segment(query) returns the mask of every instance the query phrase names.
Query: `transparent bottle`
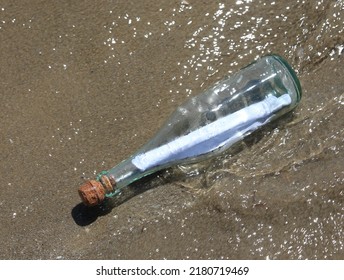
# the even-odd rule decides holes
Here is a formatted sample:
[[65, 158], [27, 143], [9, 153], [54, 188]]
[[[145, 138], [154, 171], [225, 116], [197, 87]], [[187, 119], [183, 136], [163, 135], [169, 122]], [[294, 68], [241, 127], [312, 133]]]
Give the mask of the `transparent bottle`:
[[89, 180], [79, 188], [79, 194], [85, 204], [91, 206], [99, 204], [107, 197], [115, 196], [125, 187], [131, 183], [147, 175], [174, 165], [191, 163], [209, 158], [218, 155], [262, 126], [292, 110], [299, 102], [301, 98], [301, 85], [295, 73], [289, 65], [282, 57], [275, 55], [270, 55], [261, 58], [229, 77], [223, 79], [199, 95], [188, 100], [175, 111], [159, 131], [150, 141], [134, 154], [110, 170], [101, 172], [96, 180]]

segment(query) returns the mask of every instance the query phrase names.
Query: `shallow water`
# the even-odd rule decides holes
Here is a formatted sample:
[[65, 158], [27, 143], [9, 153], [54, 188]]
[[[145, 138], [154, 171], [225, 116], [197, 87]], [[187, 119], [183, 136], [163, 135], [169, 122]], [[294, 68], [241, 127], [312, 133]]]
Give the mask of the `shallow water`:
[[[80, 1], [74, 4], [69, 1], [47, 2], [35, 1], [3, 1], [0, 5], [0, 99], [1, 103], [0, 168], [3, 183], [0, 189], [0, 258], [5, 259], [44, 259], [145, 258], [163, 259], [343, 259], [344, 174], [343, 170], [344, 38], [344, 1], [260, 1], [254, 0], [206, 2], [198, 1], [109, 1], [96, 4], [92, 1]], [[218, 158], [197, 165], [176, 167], [151, 176], [136, 184], [120, 197], [99, 208], [88, 210], [79, 204], [77, 188], [86, 178], [92, 178], [103, 169], [108, 169], [128, 156], [147, 141], [176, 107], [189, 97], [198, 93], [226, 75], [236, 71], [258, 57], [272, 52], [284, 56], [298, 72], [303, 88], [303, 100], [293, 113], [246, 139], [235, 152], [231, 151]]]

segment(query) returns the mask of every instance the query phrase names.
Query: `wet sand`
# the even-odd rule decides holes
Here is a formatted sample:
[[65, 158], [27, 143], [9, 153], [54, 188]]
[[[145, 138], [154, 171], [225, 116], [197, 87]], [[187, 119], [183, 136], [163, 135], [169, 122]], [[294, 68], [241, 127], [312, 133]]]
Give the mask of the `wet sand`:
[[[0, 259], [343, 259], [344, 179], [343, 130], [344, 78], [344, 1], [258, 1], [254, 0], [207, 2], [189, 0], [187, 5], [177, 1], [93, 1], [4, 1], [0, 5], [0, 160], [2, 182], [0, 190]], [[297, 71], [303, 87], [303, 100], [293, 113], [252, 136], [243, 143], [239, 151], [190, 167], [176, 167], [148, 177], [132, 186], [118, 198], [92, 209], [82, 207], [77, 191], [78, 186], [101, 171], [110, 168], [131, 154], [153, 136], [172, 111], [187, 98], [195, 95], [226, 75], [233, 73], [258, 57], [270, 53], [276, 53], [285, 57]]]

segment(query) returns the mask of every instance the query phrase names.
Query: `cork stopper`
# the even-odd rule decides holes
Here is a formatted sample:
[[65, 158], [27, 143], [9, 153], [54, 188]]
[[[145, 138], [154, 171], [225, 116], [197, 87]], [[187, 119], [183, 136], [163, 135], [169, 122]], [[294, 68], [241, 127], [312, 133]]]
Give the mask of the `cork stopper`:
[[78, 192], [83, 202], [86, 206], [94, 206], [99, 204], [102, 203], [105, 198], [105, 194], [106, 192], [101, 182], [94, 180], [89, 180], [79, 187]]

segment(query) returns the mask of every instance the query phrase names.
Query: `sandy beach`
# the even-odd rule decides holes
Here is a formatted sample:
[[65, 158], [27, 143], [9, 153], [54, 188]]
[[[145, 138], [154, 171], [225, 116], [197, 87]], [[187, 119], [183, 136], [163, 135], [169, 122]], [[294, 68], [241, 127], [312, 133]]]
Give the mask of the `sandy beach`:
[[[319, 1], [301, 0], [279, 1], [250, 0], [204, 1], [124, 1], [37, 1], [2, 0], [0, 5], [0, 172], [2, 179], [0, 190], [0, 259], [344, 259], [344, 253], [344, 122], [344, 0]], [[117, 164], [132, 154], [152, 137], [172, 112], [187, 99], [198, 94], [225, 76], [234, 73], [257, 58], [270, 53], [279, 54], [289, 61], [300, 79], [303, 91], [301, 103], [292, 113], [247, 138], [235, 153], [228, 152], [217, 158], [190, 166], [176, 166], [149, 176], [132, 185], [120, 196], [91, 209], [82, 205], [77, 190], [80, 184]]]

